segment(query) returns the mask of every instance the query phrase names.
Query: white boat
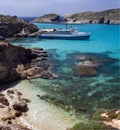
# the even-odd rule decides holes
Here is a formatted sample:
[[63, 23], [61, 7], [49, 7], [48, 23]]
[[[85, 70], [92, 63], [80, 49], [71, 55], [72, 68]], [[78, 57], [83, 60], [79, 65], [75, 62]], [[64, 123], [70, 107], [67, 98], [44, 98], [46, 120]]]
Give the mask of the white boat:
[[66, 30], [58, 29], [53, 29], [53, 31], [49, 32], [45, 32], [39, 35], [39, 38], [46, 39], [58, 39], [73, 40], [88, 40], [90, 37], [90, 33], [86, 32], [79, 32], [75, 29], [71, 29], [67, 30], [66, 28]]

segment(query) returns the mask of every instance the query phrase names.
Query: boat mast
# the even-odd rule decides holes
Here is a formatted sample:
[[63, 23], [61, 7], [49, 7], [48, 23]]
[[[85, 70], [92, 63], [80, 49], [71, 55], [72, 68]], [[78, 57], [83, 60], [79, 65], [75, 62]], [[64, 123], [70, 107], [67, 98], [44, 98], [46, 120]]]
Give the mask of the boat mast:
[[65, 20], [65, 26], [67, 32], [67, 17]]
[[66, 32], [67, 30], [67, 17], [66, 20], [65, 19], [66, 22], [65, 24], [66, 28]]

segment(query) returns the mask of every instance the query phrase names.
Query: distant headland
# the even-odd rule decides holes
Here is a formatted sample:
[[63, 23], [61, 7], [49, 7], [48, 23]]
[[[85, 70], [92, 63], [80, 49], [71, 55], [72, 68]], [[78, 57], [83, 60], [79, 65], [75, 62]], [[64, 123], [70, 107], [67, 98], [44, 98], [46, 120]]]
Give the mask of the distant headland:
[[61, 16], [60, 15], [55, 13], [47, 14], [46, 14], [35, 19], [34, 22], [53, 23], [65, 22], [67, 21], [69, 23], [73, 23], [84, 24], [91, 23], [106, 24], [120, 24], [120, 8], [116, 9], [111, 9], [98, 12], [89, 11], [89, 12], [78, 13], [72, 14]]

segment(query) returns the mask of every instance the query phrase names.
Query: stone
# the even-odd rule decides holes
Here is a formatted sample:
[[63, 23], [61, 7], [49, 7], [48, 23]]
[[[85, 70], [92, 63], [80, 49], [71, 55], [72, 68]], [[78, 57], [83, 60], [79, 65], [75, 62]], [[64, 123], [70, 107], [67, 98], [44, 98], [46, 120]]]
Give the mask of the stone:
[[22, 102], [15, 103], [13, 104], [13, 108], [18, 111], [23, 112], [27, 112], [28, 111], [28, 107], [27, 103], [20, 101]]
[[[31, 130], [29, 129], [28, 129], [24, 123], [20, 120], [20, 116], [21, 117], [24, 111], [25, 113], [28, 109], [27, 104], [26, 106], [27, 102], [27, 101], [22, 98], [22, 96], [21, 92], [17, 91], [19, 90], [13, 89], [8, 89], [6, 90], [5, 90], [1, 92], [0, 93], [0, 98], [1, 100], [5, 98], [6, 99], [7, 99], [9, 104], [10, 104], [9, 106], [3, 105], [0, 103], [0, 130]], [[12, 94], [13, 98], [11, 99], [10, 97]], [[16, 106], [13, 105], [17, 104], [16, 105]], [[18, 110], [15, 110], [16, 109]]]
[[7, 90], [7, 93], [12, 94], [14, 94], [14, 90]]
[[39, 77], [44, 78], [48, 78], [53, 77], [53, 74], [51, 74], [50, 69], [50, 64], [47, 63], [48, 55], [46, 51], [42, 51], [44, 50], [42, 48], [32, 49], [27, 49], [23, 47], [14, 46], [8, 42], [0, 42], [0, 84], [7, 83], [12, 82], [10, 81], [15, 81], [19, 79], [24, 79], [37, 78]]
[[22, 112], [18, 111], [16, 111], [15, 114], [16, 117], [20, 117], [22, 114]]
[[6, 106], [9, 106], [9, 103], [6, 97], [2, 96], [0, 96], [0, 103]]
[[92, 61], [85, 61], [84, 62], [80, 62], [76, 65], [80, 66], [89, 67], [95, 68], [99, 66], [99, 64]]
[[75, 67], [74, 71], [76, 75], [81, 77], [86, 76], [94, 76], [98, 74], [96, 70], [94, 68], [87, 66], [75, 66]]

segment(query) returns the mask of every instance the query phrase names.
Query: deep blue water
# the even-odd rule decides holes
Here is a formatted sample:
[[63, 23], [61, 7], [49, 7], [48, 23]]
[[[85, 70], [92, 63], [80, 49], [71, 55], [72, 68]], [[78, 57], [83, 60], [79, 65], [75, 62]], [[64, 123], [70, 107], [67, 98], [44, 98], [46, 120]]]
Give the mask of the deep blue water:
[[[69, 40], [45, 40], [38, 38], [27, 38], [15, 41], [14, 44], [17, 45], [21, 45], [29, 47], [41, 47], [48, 51], [49, 54], [52, 58], [51, 63], [53, 66], [53, 71], [60, 77], [52, 80], [38, 79], [30, 80], [36, 89], [41, 89], [47, 93], [50, 97], [48, 101], [68, 111], [73, 111], [73, 114], [77, 115], [82, 114], [90, 114], [96, 111], [97, 109], [102, 108], [111, 109], [120, 107], [119, 101], [120, 97], [120, 92], [119, 88], [120, 86], [119, 82], [120, 80], [119, 73], [120, 45], [119, 46], [120, 41], [119, 37], [120, 35], [119, 31], [120, 29], [120, 25], [90, 24], [77, 24], [72, 25], [68, 25], [68, 28], [72, 26], [76, 27], [80, 31], [90, 32], [91, 34], [90, 40], [84, 41], [77, 40], [73, 41]], [[74, 74], [74, 65], [77, 61], [77, 55], [82, 54], [93, 56], [99, 59], [108, 59], [115, 58], [116, 62], [104, 64], [98, 71], [98, 75], [91, 77], [79, 77]], [[40, 28], [64, 28], [64, 24], [52, 24], [34, 23]], [[81, 107], [85, 109], [85, 112], [81, 111]]]

